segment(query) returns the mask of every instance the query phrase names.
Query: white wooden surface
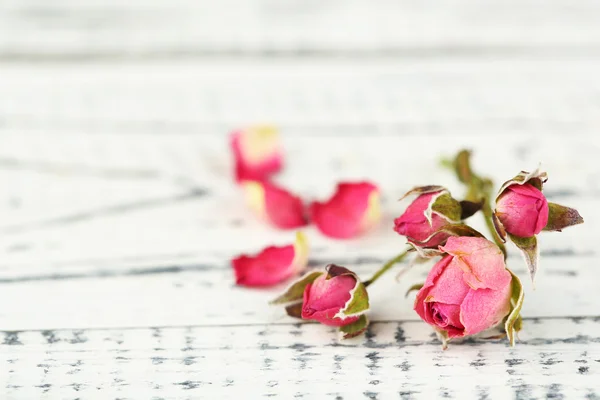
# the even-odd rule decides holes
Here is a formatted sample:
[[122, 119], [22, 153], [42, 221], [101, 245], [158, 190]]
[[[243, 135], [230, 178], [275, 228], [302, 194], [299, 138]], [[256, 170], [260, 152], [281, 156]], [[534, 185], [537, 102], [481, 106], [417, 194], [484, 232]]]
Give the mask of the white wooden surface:
[[[491, 398], [600, 398], [600, 342], [599, 255], [596, 248], [600, 167], [597, 157], [600, 150], [599, 5], [593, 1], [453, 1], [442, 5], [435, 2], [242, 2], [60, 0], [51, 3], [29, 0], [0, 3], [0, 398], [263, 398]], [[384, 195], [384, 220], [378, 229], [359, 240], [332, 241], [309, 228], [312, 267], [336, 261], [367, 277], [404, 245], [391, 229], [392, 221], [404, 208], [394, 200], [414, 184], [443, 183], [460, 196], [460, 187], [437, 164], [439, 156], [467, 146], [475, 151], [474, 165], [499, 182], [542, 161], [550, 177], [546, 192], [551, 200], [578, 208], [586, 220], [584, 225], [541, 237], [542, 261], [534, 292], [526, 279], [525, 325], [516, 349], [501, 341], [454, 344], [444, 353], [403, 295], [408, 287], [425, 276], [426, 269], [411, 270], [398, 284], [391, 276], [371, 287], [373, 323], [366, 336], [339, 344], [331, 328], [296, 321], [266, 304], [280, 289], [254, 290], [235, 288], [228, 263], [232, 255], [291, 240], [293, 233], [268, 228], [249, 213], [231, 179], [226, 134], [233, 127], [257, 121], [276, 122], [283, 128], [288, 167], [279, 180], [309, 198], [327, 197], [338, 180], [368, 178], [380, 184]], [[517, 253], [512, 250], [508, 263], [522, 278], [527, 274]]]

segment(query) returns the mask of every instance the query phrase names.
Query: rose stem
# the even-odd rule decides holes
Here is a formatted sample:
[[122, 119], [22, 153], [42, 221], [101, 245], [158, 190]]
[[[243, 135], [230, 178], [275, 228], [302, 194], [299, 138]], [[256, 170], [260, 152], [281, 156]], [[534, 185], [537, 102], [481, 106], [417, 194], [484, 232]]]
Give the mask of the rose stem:
[[483, 199], [482, 211], [486, 225], [494, 241], [501, 250], [506, 260], [507, 252], [504, 243], [496, 231], [493, 222], [493, 211], [490, 203], [491, 191], [493, 184], [491, 179], [483, 178], [473, 172], [470, 163], [470, 151], [462, 150], [457, 155], [453, 161], [443, 159], [441, 165], [445, 167], [453, 168], [459, 181], [467, 186], [467, 193], [464, 199], [476, 202]]
[[384, 274], [396, 264], [402, 261], [406, 256], [406, 255], [413, 249], [409, 248], [404, 251], [395, 257], [386, 262], [369, 280], [363, 282], [365, 287], [370, 285], [376, 281], [380, 277]]
[[489, 197], [485, 196], [483, 205], [482, 210], [484, 217], [485, 222], [487, 227], [491, 234], [493, 239], [496, 244], [500, 249], [504, 256], [505, 261], [507, 257], [506, 248], [502, 240], [498, 234], [494, 226], [492, 218], [493, 212], [489, 201]]

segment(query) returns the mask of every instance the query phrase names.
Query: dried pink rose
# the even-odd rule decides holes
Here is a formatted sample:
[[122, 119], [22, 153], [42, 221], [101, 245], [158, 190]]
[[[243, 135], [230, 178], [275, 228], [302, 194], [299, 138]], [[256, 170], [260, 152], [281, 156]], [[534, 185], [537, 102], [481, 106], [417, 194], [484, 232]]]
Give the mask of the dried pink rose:
[[442, 227], [460, 222], [461, 212], [461, 207], [459, 203], [451, 197], [448, 191], [442, 187], [438, 186], [428, 186], [413, 189], [407, 193], [404, 197], [414, 193], [419, 194], [417, 198], [410, 204], [402, 215], [394, 220], [394, 229], [397, 233], [406, 237], [409, 243], [421, 247], [434, 248], [446, 241], [451, 234], [446, 232], [438, 232]]
[[541, 191], [529, 183], [521, 184], [515, 184], [508, 186], [497, 199], [495, 213], [507, 233], [520, 237], [530, 237], [537, 234], [542, 231], [548, 222], [549, 210], [548, 203]]
[[255, 126], [244, 129], [235, 131], [231, 135], [231, 147], [234, 155], [235, 169], [235, 177], [237, 182], [241, 182], [247, 180], [252, 180], [256, 181], [265, 180], [275, 173], [281, 170], [283, 163], [283, 157], [277, 129], [271, 126]]
[[445, 337], [450, 338], [476, 334], [499, 324], [511, 309], [511, 274], [506, 268], [502, 252], [495, 244], [483, 238], [473, 237], [449, 237], [445, 246], [439, 248], [447, 254], [431, 270], [424, 285], [419, 291], [415, 300], [414, 309], [424, 321], [431, 325]]
[[257, 286], [271, 286], [303, 272], [307, 265], [309, 248], [307, 239], [302, 232], [297, 232], [295, 243], [285, 246], [271, 246], [266, 248], [255, 256], [241, 255], [232, 260], [232, 266], [234, 270], [236, 278], [236, 284], [250, 287]]
[[374, 226], [380, 219], [380, 201], [378, 187], [368, 182], [351, 183], [345, 182], [338, 184], [336, 192], [327, 202], [312, 202], [309, 212], [311, 220], [323, 234], [330, 237], [342, 239], [355, 237]]
[[330, 326], [341, 326], [350, 324], [358, 320], [359, 315], [351, 316], [345, 318], [341, 318], [337, 315], [345, 306], [352, 296], [352, 292], [357, 285], [357, 280], [355, 276], [348, 274], [333, 275], [331, 267], [329, 274], [323, 274], [312, 283], [306, 286], [303, 296], [303, 303], [301, 317], [304, 319], [315, 320], [323, 324]]
[[274, 304], [289, 304], [286, 308], [288, 315], [298, 318], [317, 321], [325, 325], [339, 327], [342, 339], [356, 336], [364, 332], [369, 324], [365, 313], [369, 310], [369, 303], [368, 294], [365, 286], [358, 278], [356, 274], [344, 267], [331, 264], [326, 267], [326, 271], [313, 271], [309, 272], [299, 279], [288, 288], [286, 292], [273, 301]]
[[241, 184], [245, 191], [248, 204], [258, 215], [277, 227], [283, 229], [294, 229], [307, 225], [307, 219], [304, 205], [300, 197], [296, 196], [287, 190], [268, 181], [246, 181]]

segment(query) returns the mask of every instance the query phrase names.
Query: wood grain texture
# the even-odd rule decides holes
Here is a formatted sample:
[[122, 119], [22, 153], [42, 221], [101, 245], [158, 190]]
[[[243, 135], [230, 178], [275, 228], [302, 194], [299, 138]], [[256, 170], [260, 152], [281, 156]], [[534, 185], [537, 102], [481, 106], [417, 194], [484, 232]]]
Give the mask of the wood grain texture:
[[599, 11], [598, 2], [585, 0], [574, 3], [567, 0], [542, 1], [456, 0], [441, 3], [379, 0], [366, 3], [356, 0], [320, 2], [297, 0], [282, 2], [270, 0], [243, 2], [231, 0], [217, 2], [186, 0], [117, 1], [95, 0], [80, 1], [66, 0], [43, 2], [36, 0], [10, 0], [0, 3], [0, 53], [3, 59], [54, 60], [153, 59], [196, 58], [219, 55], [272, 57], [280, 55], [300, 57], [321, 54], [329, 56], [347, 56], [422, 57], [461, 54], [483, 56], [491, 54], [552, 56], [563, 53], [579, 55], [599, 52], [600, 30], [595, 17]]
[[[498, 1], [453, 0], [447, 3], [375, 0], [368, 3], [353, 0], [322, 2], [306, 1], [108, 0], [0, 1], [0, 399], [143, 398], [162, 399], [301, 398], [362, 399], [539, 399], [599, 399], [600, 367], [599, 256], [597, 251], [600, 131], [600, 52], [600, 4], [594, 0]], [[364, 279], [405, 247], [402, 239], [391, 230], [391, 222], [407, 205], [395, 200], [414, 185], [441, 183], [459, 197], [463, 190], [439, 164], [439, 158], [464, 147], [474, 150], [474, 166], [499, 183], [542, 162], [550, 177], [545, 192], [550, 200], [579, 209], [586, 224], [540, 237], [542, 260], [534, 292], [517, 251], [509, 246], [509, 265], [525, 282], [524, 328], [514, 349], [504, 341], [470, 339], [442, 351], [430, 328], [417, 318], [404, 294], [409, 286], [424, 279], [427, 267], [413, 268], [398, 283], [390, 276], [370, 287], [372, 325], [363, 337], [340, 343], [334, 329], [289, 318], [281, 308], [266, 305], [285, 285], [266, 290], [235, 288], [228, 260], [237, 254], [291, 241], [295, 233], [272, 229], [249, 212], [232, 180], [226, 133], [232, 129], [256, 122], [273, 122], [282, 128], [287, 167], [276, 180], [309, 200], [329, 197], [337, 181], [371, 179], [383, 192], [383, 223], [359, 240], [337, 241], [323, 237], [312, 226], [305, 229], [311, 241], [310, 267], [319, 268], [332, 261], [352, 268]], [[474, 227], [485, 230], [478, 217]]]
[[530, 134], [593, 135], [600, 129], [599, 81], [597, 75], [600, 63], [597, 57], [590, 54], [584, 57], [544, 59], [489, 57], [474, 60], [470, 58], [378, 61], [366, 57], [355, 61], [315, 59], [300, 61], [293, 58], [279, 61], [263, 60], [210, 60], [199, 62], [161, 62], [35, 64], [30, 63], [0, 64], [0, 88], [11, 96], [0, 96], [0, 121], [4, 130], [71, 133], [156, 133], [221, 134], [240, 125], [259, 122], [276, 123], [289, 135], [401, 135], [412, 134], [441, 136], [455, 133], [479, 135]]
[[364, 337], [338, 343], [331, 329], [315, 324], [269, 324], [199, 327], [91, 330], [54, 330], [19, 332], [0, 332], [4, 337], [0, 347], [0, 361], [7, 372], [0, 382], [10, 398], [18, 399], [71, 396], [86, 398], [97, 396], [127, 399], [148, 398], [214, 398], [251, 397], [383, 399], [388, 398], [511, 398], [520, 399], [543, 398], [598, 398], [597, 380], [600, 373], [600, 320], [596, 318], [559, 319], [527, 319], [517, 347], [511, 350], [504, 341], [471, 340], [443, 351], [431, 331], [420, 321], [384, 322], [374, 323]]

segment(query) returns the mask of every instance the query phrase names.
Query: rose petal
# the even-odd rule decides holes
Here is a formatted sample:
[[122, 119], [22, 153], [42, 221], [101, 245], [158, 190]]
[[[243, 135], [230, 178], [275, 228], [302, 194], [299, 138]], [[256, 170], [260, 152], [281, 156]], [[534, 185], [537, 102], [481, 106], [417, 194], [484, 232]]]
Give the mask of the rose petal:
[[439, 249], [455, 257], [454, 261], [464, 272], [463, 278], [470, 287], [476, 289], [482, 289], [486, 288], [497, 289], [504, 288], [511, 280], [510, 275], [506, 268], [503, 255], [500, 249], [493, 243], [484, 238], [474, 237], [450, 237], [445, 245]]
[[298, 232], [295, 244], [280, 247], [272, 246], [266, 248], [257, 255], [254, 256], [242, 255], [232, 260], [232, 266], [234, 269], [237, 284], [245, 286], [268, 286], [276, 284], [302, 272], [306, 268], [307, 262], [308, 245], [303, 234]]
[[265, 218], [275, 226], [282, 229], [292, 229], [307, 225], [307, 221], [302, 200], [285, 189], [270, 182], [251, 181], [247, 181], [242, 184], [245, 190], [247, 201], [251, 208], [259, 215]]
[[263, 180], [282, 169], [283, 159], [278, 133], [275, 127], [267, 126], [257, 126], [246, 129], [236, 131], [231, 134], [231, 146], [234, 156], [236, 181], [240, 182], [247, 180]]
[[461, 306], [461, 321], [465, 329], [465, 334], [472, 335], [480, 332], [496, 325], [510, 312], [510, 305], [511, 287], [509, 279], [508, 285], [498, 290], [486, 289], [470, 290]]
[[341, 239], [354, 237], [370, 228], [378, 222], [380, 218], [378, 188], [374, 185], [367, 182], [362, 182], [358, 183], [342, 183], [338, 184], [336, 192], [327, 202], [315, 202], [310, 205], [310, 213], [311, 219], [322, 233], [328, 236]]
[[420, 317], [428, 323], [433, 324], [433, 321], [427, 311], [427, 307], [426, 300], [429, 296], [430, 290], [435, 284], [440, 275], [442, 274], [446, 267], [452, 260], [452, 256], [446, 256], [436, 263], [429, 273], [423, 287], [418, 292], [415, 299], [414, 310], [418, 313]]
[[437, 303], [433, 303], [431, 307], [436, 314], [442, 317], [442, 321], [436, 321], [436, 326], [445, 330], [450, 338], [464, 336], [464, 328], [460, 319], [460, 313], [461, 309], [460, 305]]
[[462, 269], [456, 265], [450, 257], [447, 257], [450, 261], [444, 270], [437, 279], [434, 287], [432, 287], [428, 294], [432, 301], [439, 303], [443, 303], [455, 305], [460, 305], [469, 291], [469, 286], [466, 285], [463, 278], [464, 273]]

